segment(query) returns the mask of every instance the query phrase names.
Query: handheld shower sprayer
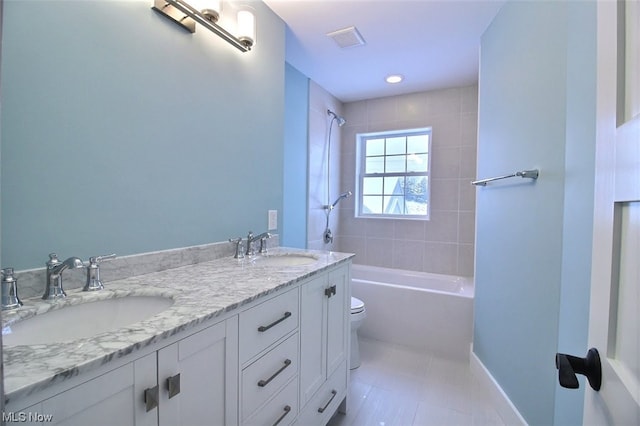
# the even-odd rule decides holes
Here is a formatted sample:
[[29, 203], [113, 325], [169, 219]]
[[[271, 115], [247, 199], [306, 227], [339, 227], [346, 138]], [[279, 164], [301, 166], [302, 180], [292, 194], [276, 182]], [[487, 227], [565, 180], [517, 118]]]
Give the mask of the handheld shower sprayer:
[[327, 205], [326, 204], [325, 209], [329, 210], [333, 210], [338, 203], [343, 199], [350, 197], [352, 194], [352, 192], [350, 190], [339, 195], [339, 196], [331, 205]]
[[330, 116], [332, 116], [332, 120], [336, 120], [339, 126], [342, 127], [346, 122], [346, 121], [343, 116], [339, 116], [334, 112], [330, 110], [327, 110], [327, 114]]
[[352, 195], [351, 191], [344, 192], [330, 205], [330, 184], [331, 180], [330, 177], [331, 149], [331, 139], [332, 127], [335, 120], [340, 128], [342, 126], [347, 122], [343, 117], [339, 116], [334, 112], [327, 108], [327, 113], [331, 118], [329, 125], [329, 130], [327, 140], [327, 172], [326, 176], [327, 180], [327, 204], [323, 207], [326, 211], [326, 225], [324, 235], [323, 235], [325, 244], [329, 244], [333, 242], [333, 236], [329, 224], [331, 212], [341, 200]]

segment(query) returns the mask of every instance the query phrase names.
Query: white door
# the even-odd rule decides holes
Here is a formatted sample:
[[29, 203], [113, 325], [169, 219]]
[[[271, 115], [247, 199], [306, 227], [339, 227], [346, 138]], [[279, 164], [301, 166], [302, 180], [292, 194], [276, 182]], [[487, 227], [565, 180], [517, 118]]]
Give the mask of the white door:
[[596, 181], [589, 340], [589, 346], [598, 349], [602, 363], [602, 387], [598, 393], [589, 388], [585, 391], [584, 423], [588, 425], [640, 425], [640, 169], [640, 1], [627, 1], [599, 1], [597, 5], [598, 80]]

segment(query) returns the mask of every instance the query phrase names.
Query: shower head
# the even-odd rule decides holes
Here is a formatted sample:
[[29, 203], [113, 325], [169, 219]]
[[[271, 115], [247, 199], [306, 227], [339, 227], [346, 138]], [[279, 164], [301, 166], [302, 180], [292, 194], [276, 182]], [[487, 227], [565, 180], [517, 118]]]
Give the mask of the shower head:
[[331, 116], [332, 116], [332, 120], [336, 120], [338, 124], [340, 127], [344, 125], [346, 123], [346, 119], [345, 121], [344, 117], [339, 116], [334, 112], [330, 110], [327, 110], [327, 114]]

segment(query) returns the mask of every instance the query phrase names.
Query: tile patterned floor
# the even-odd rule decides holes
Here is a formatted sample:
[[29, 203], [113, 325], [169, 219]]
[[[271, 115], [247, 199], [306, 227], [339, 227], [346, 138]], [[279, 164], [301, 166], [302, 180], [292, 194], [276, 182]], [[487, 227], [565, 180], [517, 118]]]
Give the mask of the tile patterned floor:
[[348, 415], [337, 414], [329, 421], [329, 426], [422, 426], [439, 425], [454, 426], [477, 425], [504, 426], [504, 422], [486, 396], [486, 392], [472, 375], [469, 364], [432, 357], [406, 347], [361, 338], [361, 367], [351, 371], [351, 384], [349, 398]]

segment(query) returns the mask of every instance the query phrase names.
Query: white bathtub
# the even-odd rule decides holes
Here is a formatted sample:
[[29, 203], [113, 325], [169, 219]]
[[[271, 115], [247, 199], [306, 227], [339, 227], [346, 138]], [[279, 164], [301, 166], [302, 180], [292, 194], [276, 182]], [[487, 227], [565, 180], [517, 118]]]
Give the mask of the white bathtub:
[[358, 332], [360, 336], [415, 348], [437, 356], [460, 360], [468, 360], [472, 338], [473, 322], [473, 305], [474, 287], [473, 279], [469, 278], [368, 266], [355, 264], [352, 268], [352, 295], [362, 300], [365, 304], [367, 316]]

